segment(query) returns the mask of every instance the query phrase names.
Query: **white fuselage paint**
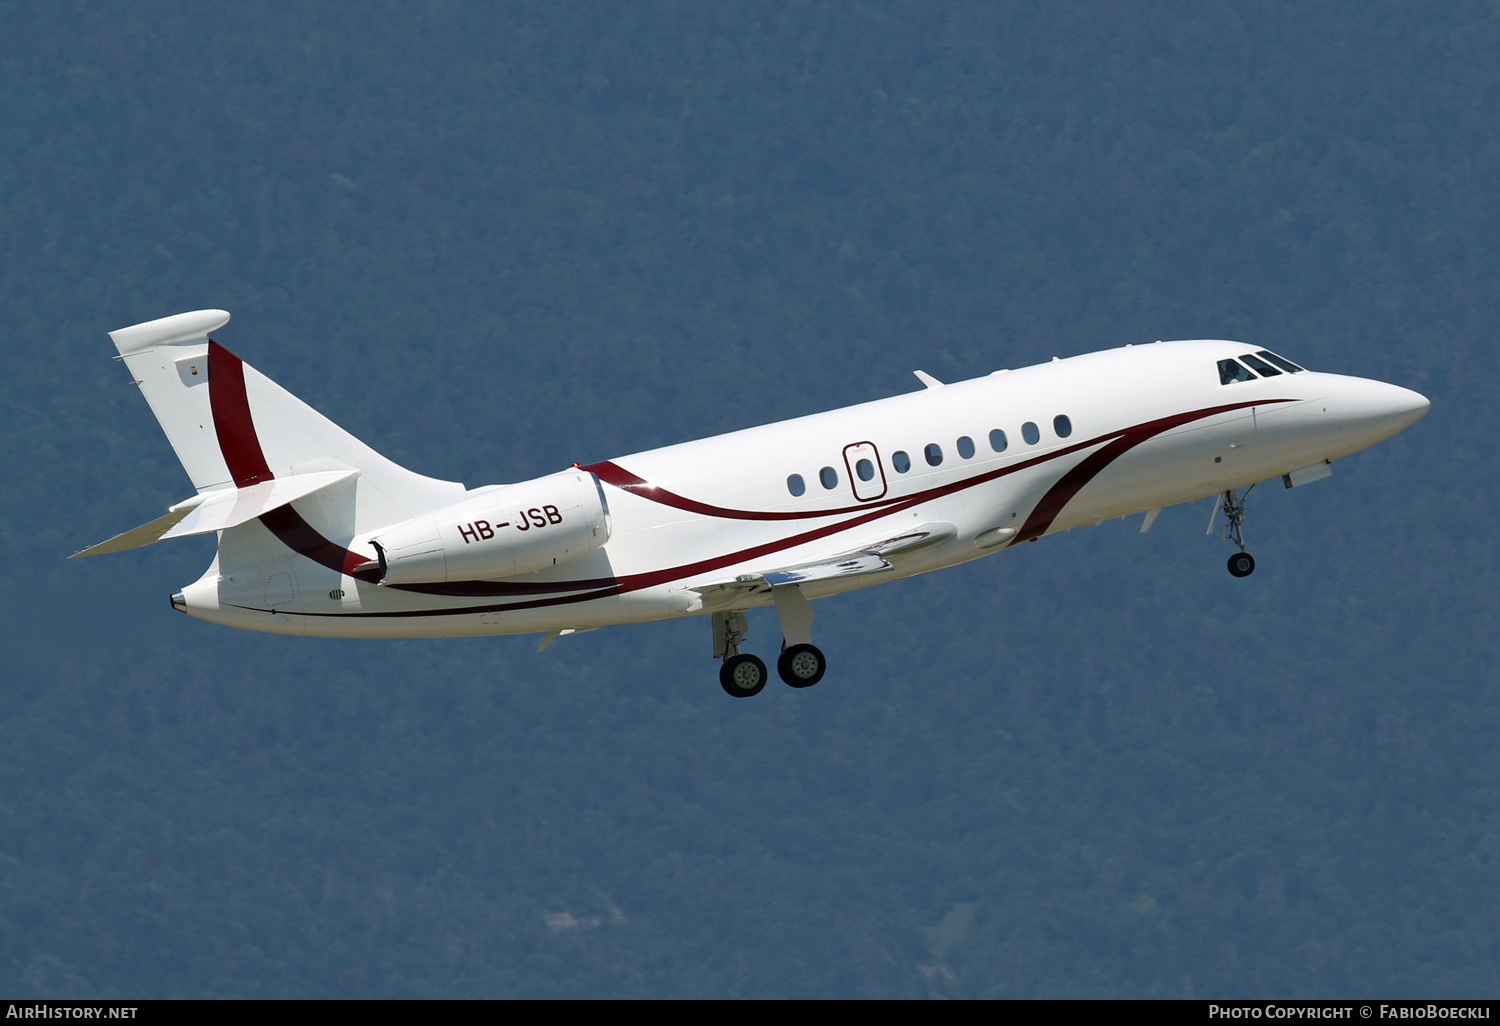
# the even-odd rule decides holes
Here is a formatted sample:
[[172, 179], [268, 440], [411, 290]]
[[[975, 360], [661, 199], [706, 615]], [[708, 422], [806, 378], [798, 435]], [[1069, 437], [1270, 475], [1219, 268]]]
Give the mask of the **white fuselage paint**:
[[[1255, 346], [1218, 340], [1134, 346], [1093, 353], [626, 456], [604, 464], [689, 501], [687, 510], [604, 480], [611, 534], [604, 547], [564, 564], [499, 583], [516, 594], [431, 594], [363, 582], [291, 552], [267, 530], [257, 558], [241, 567], [215, 567], [184, 591], [188, 613], [222, 624], [282, 633], [358, 637], [477, 635], [576, 629], [705, 613], [698, 587], [852, 551], [922, 524], [952, 524], [956, 535], [899, 561], [889, 572], [803, 584], [809, 598], [921, 573], [1000, 550], [976, 546], [976, 538], [1001, 527], [1022, 528], [1040, 515], [1044, 534], [1237, 489], [1362, 449], [1403, 429], [1427, 411], [1427, 400], [1415, 392], [1377, 381], [1311, 371], [1222, 385], [1215, 361], [1257, 351]], [[856, 495], [842, 453], [855, 442], [873, 446], [886, 487], [880, 499]], [[798, 519], [741, 519], [732, 512], [798, 514]], [[1037, 508], [1049, 494], [1067, 498], [1052, 516]], [[368, 533], [340, 541], [356, 552], [369, 552]], [[923, 454], [930, 442], [942, 447], [942, 464], [930, 467]], [[1005, 431], [1008, 447], [993, 453], [988, 437], [993, 429]], [[818, 477], [822, 467], [835, 468], [838, 484], [827, 490]], [[908, 454], [911, 469], [899, 474], [891, 462], [897, 450]], [[806, 483], [804, 495], [791, 496], [787, 481], [795, 473]], [[1041, 438], [1029, 445], [1021, 432], [1025, 423], [1036, 424]], [[1053, 432], [1058, 414], [1071, 420], [1069, 438]], [[1153, 434], [1141, 427], [1172, 419], [1184, 422]], [[764, 591], [732, 608], [770, 603]], [[960, 437], [973, 439], [973, 457], [960, 456]], [[879, 478], [860, 487], [865, 496], [878, 494]], [[561, 591], [566, 582], [594, 582]]]

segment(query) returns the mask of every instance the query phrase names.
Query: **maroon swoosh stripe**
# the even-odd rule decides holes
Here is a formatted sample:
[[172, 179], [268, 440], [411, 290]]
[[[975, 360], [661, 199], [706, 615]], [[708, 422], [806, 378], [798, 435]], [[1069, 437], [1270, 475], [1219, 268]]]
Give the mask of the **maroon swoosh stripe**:
[[[1160, 433], [1196, 420], [1254, 406], [1296, 401], [1279, 399], [1227, 404], [1170, 416], [1101, 435], [1010, 465], [904, 497], [894, 497], [847, 507], [792, 511], [758, 511], [719, 506], [684, 497], [658, 485], [653, 485], [612, 461], [604, 461], [579, 468], [597, 475], [600, 479], [653, 502], [690, 512], [727, 519], [754, 520], [815, 519], [888, 507], [887, 514], [896, 507], [940, 497], [1017, 472], [1107, 442], [1129, 442], [1080, 480], [1078, 486], [1068, 493], [1069, 498], [1100, 470], [1124, 451]], [[1062, 508], [1063, 502], [1045, 519], [1048, 524]]]
[[[745, 520], [770, 519], [816, 519], [844, 513], [858, 514], [851, 518], [770, 542], [692, 563], [620, 578], [524, 585], [480, 581], [390, 586], [396, 588], [450, 596], [484, 597], [517, 594], [522, 587], [554, 591], [616, 586], [605, 594], [621, 593], [648, 587], [694, 573], [706, 572], [806, 543], [901, 512], [922, 503], [1094, 446], [1112, 435], [1105, 435], [989, 472], [910, 495], [843, 509], [764, 514], [757, 511], [737, 510], [698, 502], [649, 483], [609, 461], [579, 468], [599, 474], [602, 480], [637, 483], [627, 489], [659, 504], [711, 516]], [[529, 608], [525, 603], [499, 607], [484, 607], [482, 612], [510, 608]]]
[[[1066, 505], [1084, 486], [1124, 453], [1155, 436], [1179, 426], [1225, 412], [1296, 400], [1276, 399], [1224, 405], [1161, 418], [1060, 449], [1014, 465], [880, 504], [880, 508], [853, 507], [863, 515], [768, 543], [684, 565], [614, 579], [611, 584], [602, 579], [558, 583], [551, 586], [560, 591], [605, 585], [585, 593], [501, 604], [426, 610], [347, 613], [306, 613], [313, 616], [402, 617], [501, 612], [580, 602], [630, 592], [783, 550], [883, 518], [939, 496], [950, 494], [1104, 442], [1109, 443], [1066, 472], [1043, 496], [1019, 532], [1016, 541], [1037, 537], [1044, 533]], [[482, 596], [514, 593], [481, 589], [516, 587], [502, 582], [457, 582], [453, 584], [416, 586], [431, 594]], [[652, 494], [637, 492], [660, 503], [676, 506], [676, 494], [657, 488]], [[615, 467], [611, 462], [581, 469], [590, 470], [600, 466]], [[463, 586], [462, 593], [445, 590]], [[827, 510], [809, 516], [829, 516]], [[394, 586], [406, 590], [415, 590], [414, 586]]]
[[242, 361], [210, 338], [208, 351], [210, 404], [219, 447], [237, 487], [245, 487], [274, 477], [266, 461], [257, 436], [249, 408]]
[[1042, 497], [1029, 515], [1016, 537], [1016, 542], [1032, 540], [1044, 534], [1069, 501], [1090, 481], [1114, 460], [1144, 439], [1136, 439], [1128, 432], [1088, 456], [1064, 474]]
[[355, 568], [363, 563], [371, 561], [372, 557], [362, 556], [325, 538], [288, 504], [261, 515], [258, 519], [275, 536], [294, 551], [334, 571], [374, 583], [379, 577], [378, 570], [355, 574]]
[[441, 583], [422, 583], [391, 585], [387, 587], [403, 591], [457, 597], [495, 597], [509, 595], [551, 594], [556, 592], [596, 588], [613, 588], [619, 579], [612, 577], [556, 582], [522, 582], [460, 581]]
[[[243, 361], [210, 338], [209, 343], [209, 395], [215, 429], [221, 452], [236, 486], [241, 488], [274, 479], [259, 441], [248, 402]], [[288, 547], [330, 569], [352, 575], [354, 567], [372, 559], [353, 552], [325, 538], [288, 504], [260, 516], [259, 521]]]
[[1033, 540], [1046, 532], [1069, 501], [1099, 473], [1121, 455], [1152, 437], [1188, 423], [1216, 414], [1254, 406], [1293, 401], [1289, 400], [1271, 400], [1259, 402], [1242, 403], [1174, 415], [1128, 428], [1111, 442], [1087, 457], [1062, 476], [1039, 501], [1018, 533], [1016, 541]]

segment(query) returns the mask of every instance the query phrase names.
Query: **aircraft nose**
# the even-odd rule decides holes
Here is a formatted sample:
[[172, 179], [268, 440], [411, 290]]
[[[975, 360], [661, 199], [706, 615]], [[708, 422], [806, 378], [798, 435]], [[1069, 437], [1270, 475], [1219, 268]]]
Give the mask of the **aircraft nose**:
[[1416, 422], [1428, 412], [1431, 404], [1427, 397], [1413, 390], [1382, 382], [1369, 382], [1376, 387], [1368, 400], [1371, 418], [1390, 428], [1392, 435]]
[[1401, 415], [1409, 418], [1402, 426], [1408, 426], [1420, 419], [1430, 410], [1431, 404], [1429, 399], [1416, 391], [1396, 386], [1392, 386], [1399, 395], [1398, 400], [1402, 405], [1402, 411]]
[[1339, 419], [1347, 429], [1351, 429], [1367, 440], [1363, 444], [1371, 444], [1395, 434], [1421, 419], [1430, 409], [1430, 401], [1423, 395], [1410, 389], [1375, 380], [1350, 378], [1337, 401]]

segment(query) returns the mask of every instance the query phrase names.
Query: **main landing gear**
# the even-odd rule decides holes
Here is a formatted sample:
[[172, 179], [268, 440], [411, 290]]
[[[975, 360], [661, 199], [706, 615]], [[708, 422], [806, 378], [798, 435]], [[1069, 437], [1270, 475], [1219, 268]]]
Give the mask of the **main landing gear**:
[[1221, 539], [1233, 542], [1240, 551], [1229, 557], [1227, 565], [1230, 575], [1239, 578], [1248, 577], [1255, 569], [1255, 560], [1245, 549], [1242, 530], [1248, 496], [1255, 486], [1251, 485], [1241, 497], [1235, 489], [1226, 490], [1218, 499], [1209, 527], [1211, 533], [1221, 509], [1227, 522], [1220, 527]]
[[748, 653], [734, 655], [724, 659], [719, 675], [721, 686], [727, 693], [734, 697], [751, 697], [763, 690], [767, 680], [767, 669], [764, 662], [757, 656]]
[[[771, 590], [784, 636], [782, 650], [777, 661], [778, 674], [785, 683], [794, 688], [806, 688], [817, 684], [825, 674], [827, 666], [823, 653], [810, 642], [810, 624], [815, 614], [797, 585], [778, 585]], [[768, 676], [766, 664], [754, 654], [741, 653], [740, 646], [747, 631], [747, 623], [741, 611], [712, 613], [714, 656], [723, 660], [719, 675], [720, 683], [725, 692], [736, 698], [752, 697], [764, 689]]]
[[826, 670], [826, 659], [818, 648], [810, 644], [800, 644], [784, 648], [777, 662], [778, 674], [785, 683], [794, 688], [804, 688], [813, 686], [821, 680]]

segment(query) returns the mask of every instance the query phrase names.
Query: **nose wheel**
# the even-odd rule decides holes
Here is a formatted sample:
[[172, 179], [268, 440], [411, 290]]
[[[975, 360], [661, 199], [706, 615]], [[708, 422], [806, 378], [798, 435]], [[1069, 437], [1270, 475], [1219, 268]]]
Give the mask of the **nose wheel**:
[[1230, 574], [1238, 578], [1249, 576], [1253, 572], [1255, 565], [1254, 557], [1246, 552], [1240, 552], [1230, 556], [1228, 560], [1228, 569]]

